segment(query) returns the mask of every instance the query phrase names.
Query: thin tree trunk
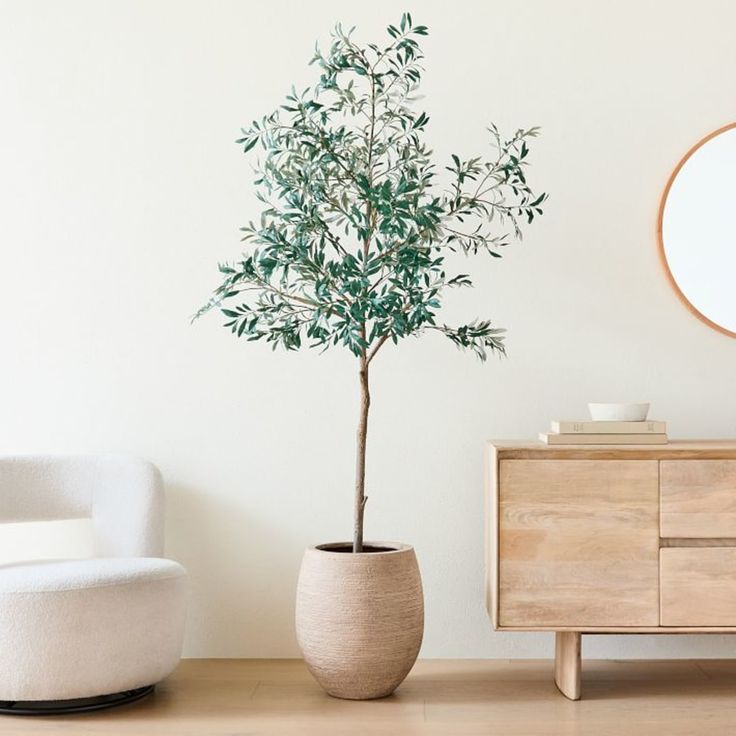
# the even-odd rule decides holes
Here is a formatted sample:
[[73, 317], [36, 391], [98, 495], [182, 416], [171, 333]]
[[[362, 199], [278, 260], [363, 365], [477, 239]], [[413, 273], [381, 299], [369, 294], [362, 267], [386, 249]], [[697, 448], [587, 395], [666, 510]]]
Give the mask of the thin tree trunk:
[[[367, 499], [365, 491], [366, 444], [370, 401], [369, 378], [369, 362], [373, 356], [369, 355], [366, 341], [367, 331], [365, 321], [361, 326], [361, 334], [364, 345], [360, 359], [360, 413], [357, 434], [354, 514], [353, 554], [363, 552], [364, 509]], [[373, 177], [372, 166], [376, 116], [375, 111], [375, 77], [371, 72], [371, 108], [370, 131], [367, 147], [368, 151], [367, 166], [369, 185], [372, 186]], [[365, 221], [369, 229], [363, 241], [363, 264], [367, 262], [374, 225], [373, 219], [374, 215], [371, 201], [367, 200], [366, 204]]]
[[364, 510], [367, 499], [365, 491], [366, 446], [370, 397], [368, 367], [368, 359], [364, 352], [360, 360], [360, 412], [357, 433], [354, 520], [353, 553], [363, 552], [363, 526]]

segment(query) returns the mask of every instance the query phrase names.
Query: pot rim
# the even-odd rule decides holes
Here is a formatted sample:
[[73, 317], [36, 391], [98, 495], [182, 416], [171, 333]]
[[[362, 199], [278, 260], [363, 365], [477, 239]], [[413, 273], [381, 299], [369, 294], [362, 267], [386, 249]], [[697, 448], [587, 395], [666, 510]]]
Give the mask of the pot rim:
[[310, 551], [343, 557], [347, 555], [356, 556], [382, 556], [402, 553], [414, 550], [412, 545], [403, 543], [386, 541], [365, 541], [363, 546], [386, 548], [379, 551], [363, 552], [358, 553], [348, 552], [344, 550], [337, 550], [333, 548], [353, 547], [351, 541], [334, 542], [312, 545], [307, 548]]

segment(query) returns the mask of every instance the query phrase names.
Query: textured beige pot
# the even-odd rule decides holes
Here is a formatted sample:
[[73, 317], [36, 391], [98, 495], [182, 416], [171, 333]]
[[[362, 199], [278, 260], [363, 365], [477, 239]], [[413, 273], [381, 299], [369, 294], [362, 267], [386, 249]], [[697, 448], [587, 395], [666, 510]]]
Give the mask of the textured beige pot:
[[308, 668], [326, 692], [335, 697], [358, 700], [384, 697], [391, 694], [409, 673], [417, 657], [422, 640], [424, 616], [421, 577], [413, 548], [408, 545], [380, 542], [365, 543], [365, 552], [353, 555], [349, 542], [307, 548], [302, 563], [297, 590], [296, 613], [297, 638]]

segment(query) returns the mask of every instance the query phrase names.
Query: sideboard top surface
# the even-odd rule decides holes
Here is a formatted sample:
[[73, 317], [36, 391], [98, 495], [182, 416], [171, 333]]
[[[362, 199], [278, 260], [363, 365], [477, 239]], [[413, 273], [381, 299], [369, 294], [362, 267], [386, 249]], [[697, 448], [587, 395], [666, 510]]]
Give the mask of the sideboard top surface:
[[613, 459], [736, 459], [736, 439], [722, 439], [718, 440], [674, 440], [662, 445], [548, 445], [540, 441], [530, 440], [489, 440], [489, 449], [495, 452], [498, 459]]

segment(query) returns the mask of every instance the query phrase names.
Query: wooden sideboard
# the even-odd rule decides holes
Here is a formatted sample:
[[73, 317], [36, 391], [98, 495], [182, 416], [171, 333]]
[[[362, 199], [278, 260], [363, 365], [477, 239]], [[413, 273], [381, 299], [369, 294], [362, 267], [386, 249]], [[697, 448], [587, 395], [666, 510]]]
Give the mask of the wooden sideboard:
[[497, 631], [555, 631], [555, 680], [562, 693], [573, 700], [581, 696], [581, 635], [587, 633], [736, 633], [736, 441], [674, 441], [666, 445], [626, 446], [550, 446], [537, 442], [495, 441], [488, 443], [485, 462], [487, 494], [487, 608]]

